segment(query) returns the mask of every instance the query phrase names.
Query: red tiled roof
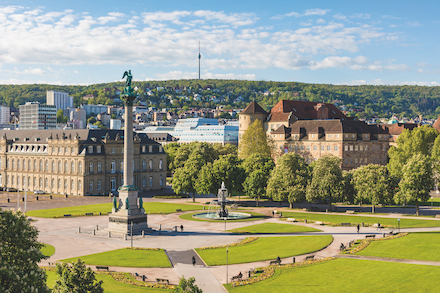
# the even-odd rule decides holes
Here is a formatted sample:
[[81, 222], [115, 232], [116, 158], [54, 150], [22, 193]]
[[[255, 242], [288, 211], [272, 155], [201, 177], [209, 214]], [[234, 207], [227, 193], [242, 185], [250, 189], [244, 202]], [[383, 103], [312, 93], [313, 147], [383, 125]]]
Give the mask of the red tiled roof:
[[438, 130], [439, 132], [440, 130], [440, 115], [435, 122], [434, 121], [433, 128], [434, 128]]
[[337, 107], [330, 103], [321, 103], [304, 101], [286, 100], [280, 100], [270, 111], [271, 116], [269, 121], [286, 121], [289, 114], [292, 112], [298, 120], [305, 120], [320, 119], [317, 108], [321, 105], [326, 107], [328, 110], [328, 119], [345, 119], [347, 118]]
[[267, 113], [259, 104], [254, 101], [253, 101], [239, 114], [257, 114], [255, 113], [262, 114], [266, 114], [267, 116]]
[[[412, 130], [417, 127], [418, 127], [418, 124], [412, 123], [398, 123], [394, 124], [381, 124], [381, 127], [385, 128], [391, 135], [399, 135], [406, 129]], [[439, 122], [438, 127], [440, 127], [440, 122]], [[434, 123], [433, 127], [436, 128], [434, 125], [435, 125], [435, 123]], [[436, 123], [437, 123], [438, 120], [437, 120]], [[439, 128], [436, 129], [440, 130], [439, 129]]]

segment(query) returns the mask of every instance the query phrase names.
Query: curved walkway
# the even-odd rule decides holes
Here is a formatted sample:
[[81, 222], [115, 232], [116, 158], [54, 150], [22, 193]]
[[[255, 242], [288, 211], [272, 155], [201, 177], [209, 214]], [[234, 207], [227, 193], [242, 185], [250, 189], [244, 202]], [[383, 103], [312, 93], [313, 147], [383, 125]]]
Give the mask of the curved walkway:
[[[224, 245], [237, 242], [250, 235], [237, 235], [225, 231], [224, 222], [207, 222], [183, 220], [178, 217], [183, 213], [175, 213], [166, 215], [149, 215], [149, 225], [155, 227], [161, 225], [165, 227], [184, 226], [184, 231], [155, 233], [144, 237], [136, 236], [133, 241], [133, 246], [142, 247], [157, 247], [165, 249], [173, 265], [173, 268], [137, 268], [109, 267], [113, 271], [135, 272], [141, 275], [146, 275], [148, 281], [154, 282], [156, 278], [168, 278], [172, 284], [177, 284], [182, 275], [187, 278], [195, 276], [197, 285], [205, 292], [225, 292], [222, 284], [227, 282], [226, 273], [230, 278], [240, 272], [246, 277], [246, 272], [254, 268], [269, 265], [269, 261], [263, 261], [225, 266], [207, 266], [199, 259], [194, 267], [189, 261], [192, 257], [194, 248], [206, 246]], [[130, 237], [127, 241], [120, 237], [109, 238], [104, 229], [108, 224], [108, 215], [98, 217], [85, 217], [58, 219], [40, 219], [32, 223], [40, 230], [39, 241], [56, 246], [55, 254], [48, 260], [41, 261], [41, 265], [63, 259], [118, 249], [130, 246]], [[379, 238], [384, 233], [388, 233], [390, 229], [384, 229], [380, 231], [373, 227], [362, 227], [359, 235], [355, 227], [336, 227], [299, 223], [292, 223], [281, 221], [286, 224], [308, 226], [323, 230], [319, 232], [280, 234], [264, 234], [254, 235], [261, 237], [319, 235], [333, 235], [333, 242], [324, 249], [311, 254], [295, 256], [296, 262], [303, 261], [306, 256], [314, 254], [316, 259], [338, 255], [340, 244], [346, 245], [352, 240], [363, 238], [367, 235], [374, 234]], [[227, 222], [227, 230], [262, 223], [281, 223], [280, 218], [269, 218], [261, 220], [248, 222]], [[401, 229], [401, 231], [413, 232], [418, 231], [439, 231], [440, 227], [435, 228], [423, 228]], [[95, 236], [91, 234], [78, 233], [78, 226], [84, 231], [92, 231], [97, 225], [99, 229]], [[269, 215], [274, 208], [260, 209], [255, 209], [255, 211]], [[411, 261], [410, 263], [440, 265], [436, 262]], [[282, 263], [290, 263], [294, 260], [290, 257], [282, 259]], [[409, 260], [384, 260], [391, 261], [407, 262]], [[362, 258], [357, 256], [344, 256], [339, 257], [350, 257]]]

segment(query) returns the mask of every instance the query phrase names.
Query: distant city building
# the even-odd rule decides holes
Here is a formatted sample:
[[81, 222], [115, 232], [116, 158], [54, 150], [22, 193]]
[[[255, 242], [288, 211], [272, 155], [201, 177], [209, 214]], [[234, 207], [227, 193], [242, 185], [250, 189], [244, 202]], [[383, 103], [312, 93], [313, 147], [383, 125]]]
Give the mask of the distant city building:
[[101, 122], [104, 126], [109, 127], [110, 125], [110, 123], [111, 115], [106, 112], [102, 112], [97, 115], [97, 120], [101, 121]]
[[55, 105], [43, 105], [38, 102], [28, 102], [24, 105], [20, 105], [19, 108], [20, 116], [20, 120], [19, 125], [21, 130], [32, 129], [56, 129], [57, 123], [57, 110]]
[[211, 143], [218, 143], [223, 145], [228, 144], [238, 145], [238, 134], [239, 126], [221, 125], [220, 126], [217, 119], [201, 118], [189, 118], [187, 119], [179, 119], [171, 135], [179, 139], [178, 143], [190, 143], [195, 141]]
[[[25, 188], [30, 191], [41, 190], [47, 193], [75, 195], [79, 196], [108, 194], [112, 192], [117, 192], [117, 188], [123, 185], [123, 165], [124, 155], [123, 151], [124, 135], [123, 130], [80, 130], [24, 130], [0, 130], [0, 185], [21, 190]], [[161, 145], [148, 138], [145, 134], [135, 134], [133, 143], [134, 161], [134, 185], [143, 191], [164, 188], [166, 183], [166, 155]]]
[[10, 107], [4, 106], [0, 106], [0, 125], [5, 125], [10, 123]]
[[85, 129], [87, 124], [86, 123], [86, 113], [84, 109], [72, 108], [70, 108], [69, 119], [70, 117], [70, 124], [76, 129]]
[[122, 124], [120, 119], [110, 119], [110, 129], [114, 130], [118, 130], [121, 129], [122, 125]]
[[55, 105], [58, 112], [59, 109], [65, 110], [69, 108], [74, 107], [73, 98], [66, 93], [51, 90], [46, 92], [46, 104], [49, 105]]
[[104, 112], [108, 113], [109, 106], [103, 105], [82, 105], [81, 108], [82, 108], [86, 111], [86, 115], [90, 115], [92, 114], [96, 115], [100, 113]]

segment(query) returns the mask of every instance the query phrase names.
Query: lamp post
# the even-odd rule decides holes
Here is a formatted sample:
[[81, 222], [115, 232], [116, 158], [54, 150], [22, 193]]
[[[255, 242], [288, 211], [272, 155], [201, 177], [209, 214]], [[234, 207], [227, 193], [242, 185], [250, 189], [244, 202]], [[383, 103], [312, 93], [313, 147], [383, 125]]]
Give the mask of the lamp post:
[[433, 197], [431, 195], [431, 207], [433, 207]]
[[400, 218], [396, 219], [398, 220], [398, 233], [400, 233]]
[[228, 285], [228, 245], [226, 248], [226, 279]]
[[131, 247], [133, 247], [133, 222], [131, 222]]

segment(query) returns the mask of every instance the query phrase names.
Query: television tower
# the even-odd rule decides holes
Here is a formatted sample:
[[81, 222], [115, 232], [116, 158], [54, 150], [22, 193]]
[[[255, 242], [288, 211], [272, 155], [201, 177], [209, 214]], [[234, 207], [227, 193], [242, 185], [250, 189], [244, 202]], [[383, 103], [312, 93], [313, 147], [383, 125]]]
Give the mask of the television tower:
[[199, 43], [199, 47], [198, 62], [199, 62], [198, 67], [198, 78], [200, 81], [200, 61], [201, 57], [200, 50], [200, 40]]

